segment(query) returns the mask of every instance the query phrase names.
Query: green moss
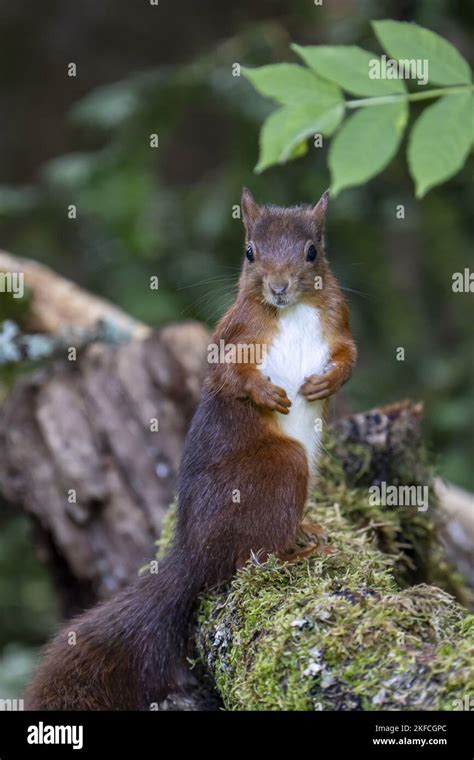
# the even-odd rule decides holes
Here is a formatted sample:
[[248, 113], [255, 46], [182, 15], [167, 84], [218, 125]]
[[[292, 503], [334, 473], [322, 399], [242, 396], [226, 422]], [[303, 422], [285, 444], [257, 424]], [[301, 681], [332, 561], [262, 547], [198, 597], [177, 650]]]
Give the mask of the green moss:
[[156, 543], [157, 547], [157, 556], [161, 558], [171, 542], [174, 532], [176, 512], [176, 504], [174, 501], [170, 506], [163, 521], [160, 536]]
[[[27, 319], [30, 311], [32, 300], [32, 292], [25, 286], [22, 298], [15, 297], [13, 293], [1, 291], [0, 304], [0, 323], [6, 320], [12, 320], [21, 324]], [[0, 276], [8, 276], [10, 274], [0, 269]]]
[[[474, 691], [474, 670], [472, 665], [474, 630], [468, 628], [464, 610], [452, 597], [438, 587], [421, 584], [400, 590], [392, 573], [394, 559], [381, 553], [363, 530], [356, 532], [347, 520], [334, 510], [332, 515], [325, 514], [325, 523], [337, 552], [324, 558], [310, 558], [288, 566], [272, 557], [263, 567], [249, 566], [238, 573], [228, 593], [208, 595], [201, 605], [198, 621], [198, 651], [212, 672], [226, 709], [280, 710], [453, 709], [453, 699]], [[321, 508], [311, 504], [310, 517], [321, 518]]]
[[[307, 505], [308, 517], [326, 528], [335, 552], [325, 557], [314, 556], [290, 565], [272, 557], [263, 565], [250, 564], [240, 571], [226, 590], [205, 595], [200, 604], [197, 629], [197, 656], [212, 675], [227, 710], [297, 710], [456, 709], [454, 701], [474, 692], [474, 620], [445, 588], [463, 596], [466, 587], [445, 559], [437, 538], [434, 499], [428, 512], [418, 512], [412, 507], [392, 508], [370, 505], [368, 487], [380, 477], [377, 451], [356, 441], [349, 441], [336, 430], [328, 437], [314, 494]], [[399, 441], [403, 453], [391, 437], [386, 476], [396, 483], [430, 483], [431, 475], [422, 446], [410, 447]], [[171, 536], [174, 517], [170, 514], [160, 545], [163, 550]]]
[[[403, 587], [422, 582], [435, 584], [451, 593], [467, 606], [472, 604], [472, 594], [463, 579], [448, 560], [438, 538], [438, 503], [432, 486], [433, 472], [419, 432], [397, 420], [390, 430], [389, 440], [384, 439], [378, 447], [348, 439], [336, 427], [327, 434], [314, 496], [317, 500], [322, 521], [335, 504], [345, 517], [359, 529], [366, 529], [381, 551], [395, 559], [393, 573], [398, 583]], [[411, 506], [395, 507], [371, 504], [368, 488], [383, 481], [394, 485], [427, 486], [429, 490], [429, 508], [425, 513]]]

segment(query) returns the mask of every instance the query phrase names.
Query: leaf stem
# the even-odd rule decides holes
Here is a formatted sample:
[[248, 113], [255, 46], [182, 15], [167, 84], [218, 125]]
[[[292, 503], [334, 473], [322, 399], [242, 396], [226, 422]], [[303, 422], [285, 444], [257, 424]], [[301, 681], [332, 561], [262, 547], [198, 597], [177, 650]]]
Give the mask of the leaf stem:
[[346, 107], [351, 109], [368, 106], [373, 106], [389, 104], [404, 101], [417, 101], [447, 95], [456, 94], [460, 94], [474, 90], [474, 85], [461, 85], [457, 86], [443, 87], [419, 92], [411, 93], [371, 97], [346, 101]]

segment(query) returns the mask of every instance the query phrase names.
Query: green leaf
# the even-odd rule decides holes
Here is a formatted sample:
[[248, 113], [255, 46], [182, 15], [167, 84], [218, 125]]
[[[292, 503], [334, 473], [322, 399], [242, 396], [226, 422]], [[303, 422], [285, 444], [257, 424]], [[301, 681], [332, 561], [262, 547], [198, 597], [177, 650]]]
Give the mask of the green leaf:
[[260, 156], [255, 171], [260, 172], [272, 165], [282, 163], [305, 152], [304, 142], [309, 136], [319, 133], [326, 136], [332, 134], [340, 122], [344, 112], [343, 100], [328, 109], [325, 104], [317, 103], [304, 103], [298, 107], [288, 106], [282, 107], [271, 114], [263, 124], [260, 135]]
[[428, 63], [428, 78], [430, 82], [441, 85], [469, 84], [471, 80], [471, 71], [469, 65], [454, 46], [446, 40], [430, 30], [408, 22], [400, 22], [389, 20], [373, 21], [372, 23], [376, 36], [389, 55], [398, 60], [427, 59]]
[[389, 162], [398, 148], [408, 116], [408, 110], [406, 101], [396, 103], [364, 108], [358, 111], [339, 130], [331, 145], [328, 161], [332, 178], [332, 191], [335, 195], [344, 188], [359, 185], [379, 173]]
[[429, 189], [451, 177], [461, 169], [470, 150], [473, 136], [472, 122], [473, 112], [472, 100], [470, 94], [447, 95], [424, 110], [417, 120], [411, 132], [408, 147], [408, 161], [411, 174], [415, 182], [417, 198], [423, 197]]
[[474, 92], [471, 97], [472, 108], [471, 109], [471, 116], [470, 121], [471, 125], [472, 135], [473, 149], [474, 147]]
[[300, 105], [304, 102], [308, 101], [315, 102], [326, 101], [331, 104], [340, 101], [342, 96], [340, 90], [335, 85], [320, 78], [306, 68], [295, 64], [282, 63], [251, 69], [242, 67], [242, 72], [253, 85], [258, 92], [264, 96], [271, 98], [283, 105]]
[[292, 48], [300, 55], [310, 68], [322, 77], [341, 86], [345, 91], [358, 96], [380, 96], [407, 92], [403, 80], [372, 79], [370, 73], [373, 69], [371, 62], [380, 60], [377, 55], [356, 46], [313, 46], [303, 47], [293, 43]]

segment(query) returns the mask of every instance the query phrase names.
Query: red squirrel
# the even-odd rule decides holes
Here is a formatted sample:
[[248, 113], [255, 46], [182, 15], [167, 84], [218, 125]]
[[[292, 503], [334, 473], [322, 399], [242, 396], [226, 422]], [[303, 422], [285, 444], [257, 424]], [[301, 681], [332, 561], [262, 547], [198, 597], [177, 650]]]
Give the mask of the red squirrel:
[[[325, 219], [328, 197], [325, 192], [317, 204], [286, 208], [258, 205], [246, 188], [242, 195], [242, 214], [246, 232], [245, 255], [236, 301], [218, 323], [213, 337], [214, 345], [262, 347], [263, 361], [230, 361], [209, 363], [201, 398], [186, 439], [179, 476], [177, 525], [172, 545], [155, 574], [147, 573], [111, 599], [74, 618], [50, 643], [25, 698], [28, 709], [111, 710], [146, 710], [177, 689], [185, 678], [191, 624], [196, 598], [202, 590], [228, 581], [253, 554], [263, 559], [271, 552], [288, 561], [312, 553], [314, 546], [294, 551], [310, 480], [316, 468], [320, 441], [320, 421], [328, 398], [350, 378], [356, 359], [356, 347], [349, 328], [347, 303], [327, 263], [325, 247]], [[75, 632], [75, 643], [70, 642], [70, 632]]]

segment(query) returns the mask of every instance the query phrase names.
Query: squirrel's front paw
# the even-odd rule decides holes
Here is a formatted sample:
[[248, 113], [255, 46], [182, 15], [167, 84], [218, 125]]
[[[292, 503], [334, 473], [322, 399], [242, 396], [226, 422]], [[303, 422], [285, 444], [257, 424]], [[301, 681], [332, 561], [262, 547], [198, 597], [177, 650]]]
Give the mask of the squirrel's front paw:
[[247, 389], [248, 395], [257, 406], [284, 414], [288, 414], [291, 403], [284, 389], [275, 385], [268, 380], [262, 378], [257, 381], [252, 382]]
[[345, 378], [343, 370], [340, 365], [329, 365], [328, 371], [321, 375], [313, 375], [306, 378], [299, 391], [307, 401], [321, 400], [331, 396], [338, 391], [343, 384]]

